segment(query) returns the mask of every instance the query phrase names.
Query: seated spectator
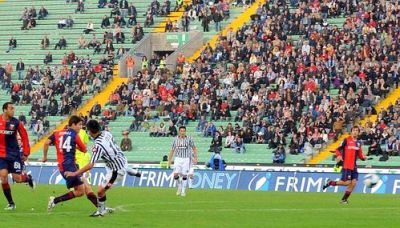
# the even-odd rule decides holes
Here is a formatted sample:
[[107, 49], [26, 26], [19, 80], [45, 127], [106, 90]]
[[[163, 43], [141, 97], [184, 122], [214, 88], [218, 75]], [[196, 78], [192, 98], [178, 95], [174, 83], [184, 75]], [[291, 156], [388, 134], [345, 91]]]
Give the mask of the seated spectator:
[[95, 31], [94, 29], [94, 25], [92, 21], [90, 20], [87, 25], [85, 30], [82, 31], [86, 34], [90, 34], [88, 33], [93, 32]]
[[246, 149], [242, 138], [238, 135], [236, 135], [235, 138], [235, 140], [233, 144], [234, 151], [237, 153], [241, 153], [242, 154], [246, 152]]
[[101, 24], [101, 28], [103, 29], [111, 27], [110, 26], [110, 22], [109, 17], [106, 16], [108, 15], [105, 15], [102, 20]]
[[169, 132], [168, 131], [168, 136], [170, 136], [174, 137], [178, 135], [177, 129], [173, 122], [171, 121], [170, 120], [170, 125], [168, 130]]
[[77, 9], [76, 7], [75, 13], [79, 12], [82, 13], [84, 12], [84, 0], [78, 0]]
[[103, 119], [107, 120], [108, 121], [117, 119], [116, 118], [116, 112], [110, 107], [111, 108], [107, 109], [103, 112]]
[[81, 49], [86, 49], [88, 48], [88, 44], [84, 36], [82, 34], [78, 40], [78, 48]]
[[58, 47], [61, 51], [62, 48], [66, 49], [67, 45], [67, 42], [65, 38], [63, 37], [65, 36], [61, 36], [60, 41], [59, 39], [58, 44], [57, 42], [54, 49], [55, 51]]
[[166, 137], [167, 135], [167, 131], [166, 127], [164, 123], [160, 123], [159, 127], [157, 128], [157, 132], [156, 136], [159, 137]]
[[91, 119], [92, 117], [93, 116], [99, 116], [101, 113], [101, 106], [97, 101], [90, 111], [89, 116]]
[[150, 132], [149, 136], [150, 134], [150, 137], [157, 137], [158, 128], [154, 122], [150, 127], [149, 132]]
[[57, 25], [59, 29], [63, 29], [63, 28], [67, 27], [67, 19], [63, 18], [58, 22], [58, 24]]
[[124, 43], [125, 41], [125, 37], [124, 33], [120, 30], [116, 32], [115, 36], [117, 44], [120, 43]]
[[43, 6], [41, 6], [41, 9], [39, 11], [39, 15], [38, 19], [40, 20], [44, 19], [48, 16], [48, 12], [46, 8]]
[[99, 0], [98, 3], [98, 8], [104, 8], [107, 4], [107, 0]]
[[222, 137], [220, 133], [220, 132], [217, 131], [215, 134], [215, 135], [212, 140], [209, 150], [208, 150], [209, 152], [220, 153], [222, 149]]
[[11, 37], [9, 41], [8, 49], [7, 49], [6, 53], [10, 53], [9, 52], [17, 47], [17, 40], [13, 37]]
[[210, 136], [214, 137], [215, 134], [217, 130], [215, 125], [211, 122], [209, 122], [205, 128], [204, 133], [204, 137], [206, 137]]
[[53, 60], [52, 55], [49, 51], [48, 53], [45, 57], [43, 61], [46, 66], [47, 64], [52, 62]]
[[235, 136], [234, 136], [232, 131], [228, 131], [227, 134], [226, 139], [225, 137], [225, 142], [224, 147], [227, 148], [232, 148], [235, 141]]
[[143, 28], [141, 27], [140, 23], [137, 23], [136, 26], [132, 27], [131, 33], [132, 37], [132, 43], [134, 44], [139, 41], [143, 38], [144, 34]]
[[273, 163], [275, 163], [281, 164], [285, 163], [285, 150], [283, 146], [284, 145], [279, 145], [275, 151], [273, 153], [273, 159], [272, 157]]
[[21, 112], [18, 118], [19, 122], [20, 120], [25, 126], [27, 123], [27, 121], [26, 116], [22, 113], [24, 112]]
[[66, 18], [66, 28], [72, 28], [74, 24], [74, 21], [70, 15], [67, 20]]
[[124, 131], [123, 134], [123, 139], [121, 140], [120, 147], [122, 151], [132, 151], [132, 142], [130, 138], [129, 137], [129, 133], [128, 131]]
[[41, 42], [41, 48], [43, 49], [47, 49], [49, 47], [50, 43], [49, 39], [48, 38], [46, 34], [42, 39]]
[[131, 26], [133, 26], [137, 24], [137, 20], [136, 19], [137, 15], [137, 11], [135, 6], [131, 3], [130, 4], [128, 8], [128, 24]]

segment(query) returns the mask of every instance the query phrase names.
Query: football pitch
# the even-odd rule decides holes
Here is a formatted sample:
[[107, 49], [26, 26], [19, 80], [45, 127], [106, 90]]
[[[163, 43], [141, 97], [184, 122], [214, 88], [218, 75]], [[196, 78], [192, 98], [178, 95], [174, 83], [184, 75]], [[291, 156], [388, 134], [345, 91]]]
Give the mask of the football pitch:
[[[66, 192], [66, 187], [58, 185], [40, 185], [32, 192], [26, 185], [11, 185], [12, 193], [17, 206], [16, 211], [0, 211], [0, 227], [134, 227], [386, 227], [400, 227], [400, 197], [396, 195], [353, 194], [349, 200], [351, 204], [345, 205], [339, 204], [342, 193], [313, 193], [234, 191], [218, 190], [189, 190], [186, 197], [179, 197], [175, 195], [175, 188], [130, 188], [116, 187], [107, 193], [107, 206], [115, 208], [115, 212], [99, 218], [88, 217], [96, 208], [84, 197], [65, 202], [56, 206], [52, 212], [47, 212], [47, 202], [48, 196], [53, 195], [57, 196]], [[1, 206], [6, 205], [6, 201], [2, 193], [0, 199]]]

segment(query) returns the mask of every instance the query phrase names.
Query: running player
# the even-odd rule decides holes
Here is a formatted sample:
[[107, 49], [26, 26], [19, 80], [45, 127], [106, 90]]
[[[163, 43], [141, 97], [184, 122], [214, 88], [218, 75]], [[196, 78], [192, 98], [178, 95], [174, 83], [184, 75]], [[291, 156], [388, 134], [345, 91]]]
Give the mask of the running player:
[[186, 136], [186, 126], [179, 126], [179, 136], [175, 137], [171, 148], [168, 160], [168, 167], [170, 167], [172, 159], [175, 154], [174, 165], [174, 178], [177, 182], [178, 189], [176, 194], [178, 195], [185, 196], [186, 194], [187, 178], [189, 174], [190, 165], [193, 155], [193, 165], [197, 164], [197, 149], [193, 140], [191, 136]]
[[[22, 122], [15, 118], [14, 117], [15, 109], [14, 104], [10, 102], [5, 102], [2, 107], [3, 114], [0, 117], [0, 179], [2, 186], [3, 192], [9, 204], [3, 209], [8, 210], [15, 210], [16, 207], [12, 197], [10, 186], [8, 182], [8, 174], [12, 173], [13, 180], [18, 183], [28, 183], [31, 188], [34, 188], [32, 176], [22, 172], [23, 161], [26, 161], [30, 153], [30, 146], [27, 132]], [[23, 154], [21, 154], [17, 138], [17, 131], [21, 138]]]
[[91, 215], [93, 217], [100, 217], [107, 213], [113, 212], [111, 208], [106, 208], [105, 204], [106, 198], [106, 191], [118, 182], [122, 180], [126, 174], [133, 176], [140, 177], [141, 173], [138, 171], [128, 167], [127, 159], [118, 145], [114, 141], [114, 139], [111, 133], [107, 131], [102, 131], [99, 123], [95, 120], [90, 120], [87, 124], [87, 129], [90, 135], [95, 140], [92, 150], [93, 154], [89, 164], [76, 171], [65, 172], [66, 177], [74, 177], [79, 176], [93, 168], [95, 163], [101, 158], [105, 161], [107, 173], [103, 183], [101, 183], [98, 189], [98, 210]]
[[330, 180], [328, 179], [327, 183], [323, 187], [323, 191], [330, 186], [348, 186], [342, 198], [341, 203], [348, 204], [348, 199], [351, 194], [357, 183], [358, 177], [357, 167], [356, 163], [357, 157], [362, 160], [366, 160], [366, 155], [363, 155], [361, 141], [357, 140], [360, 130], [357, 126], [354, 126], [351, 131], [351, 135], [344, 140], [336, 151], [337, 162], [343, 161], [343, 166], [341, 180], [337, 181]]
[[[65, 174], [66, 171], [74, 171], [78, 170], [77, 166], [75, 162], [75, 156], [76, 148], [78, 147], [80, 151], [85, 152], [87, 151], [86, 145], [82, 141], [78, 135], [78, 132], [81, 130], [83, 121], [80, 117], [76, 116], [71, 116], [68, 123], [68, 128], [64, 129], [60, 131], [56, 131], [49, 137], [44, 146], [43, 151], [44, 155], [42, 161], [45, 162], [47, 161], [47, 157], [49, 145], [55, 145], [57, 152], [58, 167], [61, 174], [66, 181], [67, 189], [73, 188], [74, 190], [67, 193], [61, 196], [57, 197], [50, 196], [48, 204], [48, 210], [52, 210], [55, 206], [57, 204], [61, 202], [70, 200], [76, 197], [81, 197], [85, 192], [85, 187], [83, 182], [79, 176], [75, 177], [67, 177]], [[97, 199], [94, 193], [92, 191], [87, 193], [87, 197], [97, 208]]]

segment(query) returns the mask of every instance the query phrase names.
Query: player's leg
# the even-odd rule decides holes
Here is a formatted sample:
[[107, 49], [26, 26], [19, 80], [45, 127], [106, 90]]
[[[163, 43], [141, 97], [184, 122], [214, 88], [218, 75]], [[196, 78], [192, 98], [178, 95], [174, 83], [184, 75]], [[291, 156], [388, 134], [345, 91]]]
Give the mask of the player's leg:
[[350, 196], [357, 183], [358, 177], [358, 173], [355, 169], [355, 171], [352, 171], [351, 176], [351, 182], [348, 186], [342, 198], [342, 203], [348, 204], [348, 199]]
[[182, 175], [182, 185], [181, 196], [186, 196], [187, 181], [189, 172], [189, 168], [190, 164], [188, 163], [190, 163], [189, 159], [184, 159], [182, 173], [181, 171]]
[[177, 184], [177, 191], [176, 195], [180, 195], [182, 190], [182, 183], [181, 176], [183, 168], [183, 166], [182, 162], [180, 158], [175, 158], [174, 165], [174, 178]]
[[0, 160], [0, 178], [2, 185], [3, 192], [8, 202], [8, 203], [7, 207], [3, 208], [6, 210], [15, 210], [15, 204], [12, 197], [10, 186], [8, 182], [8, 175], [7, 162], [1, 159]]
[[73, 199], [77, 197], [81, 197], [85, 192], [84, 184], [80, 177], [75, 176], [71, 177], [65, 177], [63, 173], [62, 174], [62, 175], [66, 181], [66, 184], [68, 189], [73, 188], [74, 190], [57, 197], [52, 197], [54, 196], [49, 197], [48, 207], [48, 211], [54, 208], [56, 204]]
[[98, 202], [97, 198], [92, 189], [91, 186], [88, 181], [88, 178], [84, 176], [83, 175], [82, 180], [84, 183], [84, 191], [87, 198], [97, 209], [98, 206]]
[[346, 169], [342, 169], [342, 175], [340, 180], [338, 181], [336, 181], [328, 179], [326, 183], [323, 187], [323, 191], [324, 190], [330, 186], [348, 186], [351, 182], [351, 170]]
[[9, 171], [12, 173], [12, 177], [15, 182], [18, 183], [27, 183], [33, 190], [35, 186], [34, 185], [33, 179], [31, 175], [22, 170], [24, 170], [24, 163], [21, 161], [14, 161], [12, 167], [13, 168]]
[[112, 187], [112, 185], [116, 184], [117, 182], [122, 180], [125, 175], [125, 173], [118, 173], [118, 171], [114, 171], [108, 170], [107, 173], [105, 181], [99, 186], [98, 191], [98, 197], [97, 195], [98, 204], [97, 211], [92, 214], [91, 217], [100, 217], [107, 213], [112, 213], [114, 210], [111, 208], [107, 208], [105, 204], [107, 199], [106, 196], [106, 191]]

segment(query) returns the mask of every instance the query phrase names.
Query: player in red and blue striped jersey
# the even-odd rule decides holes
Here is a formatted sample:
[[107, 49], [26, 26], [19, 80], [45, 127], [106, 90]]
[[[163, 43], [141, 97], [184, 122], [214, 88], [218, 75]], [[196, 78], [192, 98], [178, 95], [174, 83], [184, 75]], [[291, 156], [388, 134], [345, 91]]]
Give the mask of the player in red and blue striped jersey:
[[[23, 123], [14, 117], [15, 108], [12, 102], [5, 102], [2, 107], [3, 114], [0, 117], [0, 178], [2, 185], [3, 192], [8, 202], [8, 206], [4, 210], [15, 210], [16, 208], [12, 196], [10, 186], [8, 182], [8, 174], [11, 173], [15, 182], [20, 183], [28, 183], [30, 187], [34, 188], [32, 177], [23, 172], [22, 173], [23, 163], [30, 154], [30, 149], [28, 135]], [[18, 143], [17, 134], [18, 133], [22, 142], [22, 154]]]
[[[48, 210], [51, 210], [57, 204], [64, 201], [70, 200], [76, 197], [79, 197], [85, 194], [85, 186], [80, 176], [71, 177], [67, 177], [63, 174], [66, 172], [74, 172], [79, 169], [76, 163], [75, 158], [75, 153], [77, 148], [81, 151], [85, 153], [87, 150], [86, 146], [79, 137], [78, 133], [82, 128], [83, 121], [80, 117], [76, 116], [71, 116], [70, 120], [69, 118], [68, 128], [64, 129], [60, 131], [56, 131], [49, 137], [44, 146], [43, 151], [44, 155], [42, 161], [45, 162], [47, 161], [47, 157], [49, 145], [55, 145], [57, 153], [58, 168], [61, 174], [66, 181], [67, 189], [73, 188], [74, 190], [67, 193], [61, 196], [57, 197], [49, 197]], [[97, 208], [97, 198], [89, 186], [86, 186], [91, 190], [86, 192], [87, 197]]]
[[347, 188], [341, 202], [348, 205], [348, 199], [351, 194], [357, 183], [358, 177], [357, 167], [356, 162], [357, 158], [362, 160], [366, 160], [366, 155], [363, 154], [362, 150], [362, 146], [361, 141], [357, 140], [360, 130], [357, 126], [354, 126], [351, 131], [351, 135], [344, 140], [336, 151], [336, 158], [337, 162], [343, 161], [343, 166], [341, 180], [337, 181], [329, 180], [327, 182], [323, 187], [323, 190], [330, 186], [347, 186]]

